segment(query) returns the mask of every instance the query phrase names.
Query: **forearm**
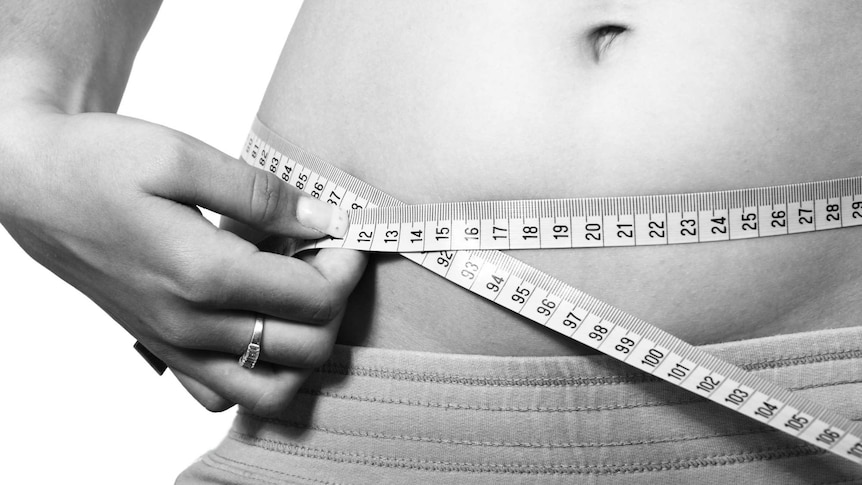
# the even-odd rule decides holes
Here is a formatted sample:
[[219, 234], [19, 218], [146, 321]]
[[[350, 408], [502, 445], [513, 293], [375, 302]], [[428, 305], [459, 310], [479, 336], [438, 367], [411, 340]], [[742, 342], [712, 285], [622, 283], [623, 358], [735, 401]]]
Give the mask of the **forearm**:
[[7, 106], [24, 102], [45, 105], [63, 112], [76, 113], [91, 111], [116, 111], [125, 88], [135, 55], [159, 8], [162, 0], [5, 0], [0, 4], [0, 103]]

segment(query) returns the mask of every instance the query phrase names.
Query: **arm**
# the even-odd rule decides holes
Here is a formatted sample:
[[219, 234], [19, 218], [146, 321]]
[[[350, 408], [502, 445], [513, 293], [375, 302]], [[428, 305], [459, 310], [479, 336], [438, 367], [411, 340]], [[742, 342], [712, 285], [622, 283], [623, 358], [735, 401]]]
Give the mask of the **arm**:
[[[365, 259], [351, 251], [323, 251], [300, 260], [267, 253], [233, 233], [213, 227], [195, 208], [200, 204], [265, 233], [289, 237], [315, 238], [329, 231], [329, 222], [340, 215], [333, 208], [279, 182], [273, 175], [252, 168], [190, 137], [167, 128], [113, 114], [121, 100], [134, 56], [159, 7], [159, 1], [80, 0], [72, 2], [29, 1], [0, 3], [0, 221], [20, 245], [36, 260], [87, 295], [166, 363], [194, 397], [210, 410], [221, 410], [238, 403], [262, 414], [276, 414], [289, 400], [309, 371], [329, 355], [348, 295], [361, 274]], [[261, 367], [251, 370], [239, 367], [235, 360], [247, 346], [257, 313], [267, 315]]]
[[116, 111], [125, 88], [135, 55], [159, 8], [162, 0], [120, 1], [77, 0], [60, 2], [41, 0], [13, 0], [0, 3], [0, 82], [4, 88], [3, 103], [26, 102], [47, 105], [65, 113], [80, 113], [90, 111]]

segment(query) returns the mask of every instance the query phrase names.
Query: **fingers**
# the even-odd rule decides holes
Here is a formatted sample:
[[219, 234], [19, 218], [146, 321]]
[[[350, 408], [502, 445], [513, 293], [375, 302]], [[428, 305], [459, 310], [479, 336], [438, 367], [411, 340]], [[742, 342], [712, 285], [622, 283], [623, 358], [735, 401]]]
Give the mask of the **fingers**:
[[[341, 238], [349, 228], [346, 213], [281, 182], [273, 174], [250, 167], [190, 138], [183, 138], [174, 155], [139, 185], [148, 195], [176, 208], [187, 209], [170, 201], [205, 207], [236, 221], [237, 235], [183, 219], [186, 238], [172, 240], [176, 245], [155, 273], [166, 274], [174, 301], [157, 311], [160, 323], [141, 335], [158, 343], [159, 355], [175, 372], [182, 385], [208, 410], [221, 411], [236, 403], [258, 414], [274, 415], [286, 407], [312, 369], [323, 363], [330, 355], [349, 294], [360, 279], [366, 263], [365, 255], [350, 250], [324, 250], [300, 259], [263, 252], [242, 239], [256, 243], [262, 233], [297, 238], [316, 238], [327, 234]], [[236, 362], [249, 344], [256, 314], [266, 315], [260, 361], [254, 369], [245, 369]], [[165, 219], [159, 223], [170, 229], [179, 224], [179, 219]]]
[[219, 228], [230, 232], [253, 244], [256, 245], [271, 235], [263, 231], [255, 229], [248, 225], [225, 216], [221, 216], [219, 223]]
[[199, 402], [212, 411], [222, 411], [234, 403], [246, 408], [255, 414], [266, 416], [276, 416], [286, 408], [311, 371], [306, 369], [287, 368], [261, 362], [253, 369], [246, 369], [237, 364], [237, 357], [205, 352], [173, 350], [168, 352], [172, 370], [180, 381]]
[[236, 403], [259, 415], [276, 416], [286, 407], [313, 369], [323, 364], [330, 357], [341, 318], [337, 318], [325, 326], [310, 326], [266, 318], [264, 325], [260, 358], [253, 370], [238, 365], [238, 358], [246, 349], [251, 338], [254, 314], [232, 315], [221, 320], [213, 320], [212, 331], [202, 332], [200, 342], [208, 350], [158, 346], [174, 374], [191, 395], [210, 412], [222, 412]]
[[231, 407], [235, 404], [225, 399], [218, 394], [195, 379], [183, 373], [176, 369], [172, 369], [172, 372], [185, 389], [204, 407], [211, 412], [223, 412]]
[[296, 322], [319, 324], [328, 322], [340, 314], [349, 295], [361, 277], [367, 259], [364, 254], [351, 250], [325, 249], [312, 256], [307, 257], [307, 261], [264, 252], [251, 252], [233, 260], [231, 265], [222, 269], [221, 286], [221, 296], [215, 297], [220, 308], [237, 309], [253, 311]]
[[174, 165], [178, 172], [172, 177], [162, 179], [161, 187], [155, 189], [158, 195], [189, 204], [199, 205], [249, 225], [256, 229], [273, 234], [311, 239], [329, 235], [342, 238], [349, 225], [347, 214], [336, 207], [312, 197], [282, 182], [271, 173], [257, 169], [228, 156], [209, 146], [189, 137], [181, 153], [183, 163]]
[[[261, 343], [260, 360], [284, 366], [304, 368], [315, 368], [323, 364], [330, 356], [341, 320], [340, 315], [324, 325], [308, 325], [289, 321], [269, 316], [264, 316], [264, 328]], [[238, 356], [244, 353], [251, 339], [254, 324], [257, 314], [248, 312], [222, 312], [206, 316], [202, 321], [196, 323], [198, 329], [191, 338], [167, 342], [182, 349], [211, 351]]]
[[[263, 314], [265, 318], [264, 333], [262, 344], [262, 359], [275, 364], [298, 367], [317, 367], [327, 359], [332, 348], [348, 297], [361, 276], [365, 263], [365, 255], [350, 250], [328, 249], [306, 257], [306, 261], [263, 253], [254, 253], [263, 257], [259, 273], [250, 263], [240, 262], [238, 268], [226, 271], [235, 286], [227, 291], [245, 293], [242, 298], [228, 297], [222, 307], [205, 311], [196, 308], [175, 319], [174, 330], [166, 342], [179, 348], [213, 351], [236, 355], [242, 354], [249, 342], [256, 314]], [[288, 276], [284, 284], [272, 278], [282, 274]], [[259, 284], [268, 278], [273, 287], [265, 288]]]
[[367, 254], [353, 250], [334, 248], [328, 248], [300, 255], [301, 259], [316, 269], [326, 279], [348, 293], [352, 292], [362, 275], [368, 260]]

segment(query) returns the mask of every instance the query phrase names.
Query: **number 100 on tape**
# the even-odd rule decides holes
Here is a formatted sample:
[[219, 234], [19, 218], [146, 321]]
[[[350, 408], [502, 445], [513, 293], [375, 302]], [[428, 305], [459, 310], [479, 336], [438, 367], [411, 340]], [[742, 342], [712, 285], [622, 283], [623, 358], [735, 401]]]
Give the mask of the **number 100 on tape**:
[[862, 463], [862, 427], [834, 411], [713, 356], [644, 321], [611, 306], [500, 251], [512, 249], [635, 246], [709, 242], [801, 233], [862, 225], [862, 177], [762, 188], [692, 194], [631, 197], [452, 203], [409, 206], [286, 141], [256, 120], [242, 156], [246, 162], [265, 170], [314, 197], [352, 211], [350, 229], [344, 239], [322, 239], [297, 247], [345, 247], [362, 250], [401, 252], [403, 256], [475, 294], [645, 372], [856, 463]]

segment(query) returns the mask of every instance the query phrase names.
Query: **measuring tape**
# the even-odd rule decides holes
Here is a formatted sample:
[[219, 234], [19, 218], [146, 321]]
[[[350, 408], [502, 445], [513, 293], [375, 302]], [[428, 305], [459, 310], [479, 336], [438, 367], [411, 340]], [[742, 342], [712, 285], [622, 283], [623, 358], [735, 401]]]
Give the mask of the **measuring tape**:
[[594, 298], [496, 249], [631, 246], [703, 242], [788, 234], [862, 225], [862, 177], [746, 190], [661, 196], [431, 204], [410, 207], [283, 139], [256, 119], [241, 156], [247, 163], [270, 172], [292, 186], [351, 212], [351, 227], [343, 239], [321, 239], [296, 248], [342, 247], [361, 250], [401, 252], [404, 257], [486, 299], [636, 368], [858, 464], [862, 464], [862, 427], [837, 413], [719, 359], [639, 319]]
[[[644, 246], [722, 241], [791, 234], [862, 225], [862, 176], [820, 182], [718, 192], [632, 197], [445, 203], [373, 208], [351, 213], [351, 229], [343, 239], [322, 239], [307, 247], [337, 247], [380, 252], [411, 252]], [[338, 197], [338, 193], [331, 192], [330, 197]]]

